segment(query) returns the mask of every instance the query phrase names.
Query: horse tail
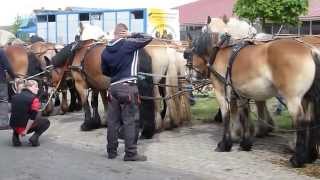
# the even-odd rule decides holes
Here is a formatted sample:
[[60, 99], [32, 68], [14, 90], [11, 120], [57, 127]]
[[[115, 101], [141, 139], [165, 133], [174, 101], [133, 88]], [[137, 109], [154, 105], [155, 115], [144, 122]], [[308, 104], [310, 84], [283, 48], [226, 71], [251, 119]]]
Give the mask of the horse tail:
[[[167, 122], [167, 124], [165, 128], [168, 129], [174, 128], [180, 126], [181, 123], [179, 107], [180, 101], [179, 103], [179, 99], [178, 95], [167, 100], [167, 104], [168, 106], [167, 110], [169, 111], [169, 122]], [[177, 92], [178, 94], [178, 82], [176, 65], [174, 63], [176, 62], [171, 61], [170, 63], [169, 61], [169, 65], [167, 73], [168, 77], [169, 76], [166, 80], [166, 85], [168, 85], [166, 88], [166, 96], [171, 96], [176, 94]], [[172, 54], [169, 55], [172, 56]]]
[[[140, 126], [142, 129], [141, 137], [149, 139], [152, 138], [155, 132], [155, 108], [154, 101], [151, 99], [141, 99], [140, 112]], [[142, 96], [152, 97], [154, 96], [153, 85], [153, 78], [150, 76], [146, 76], [142, 79], [139, 78], [138, 83], [139, 95]], [[139, 51], [139, 58], [138, 71], [141, 72], [148, 73], [152, 73], [152, 60], [150, 55], [143, 49]]]
[[313, 48], [311, 52], [312, 54], [313, 60], [315, 64], [315, 75], [313, 83], [311, 87], [306, 94], [304, 99], [307, 101], [307, 107], [305, 110], [306, 118], [309, 118], [309, 123], [310, 121], [309, 128], [309, 141], [308, 145], [309, 157], [309, 162], [312, 162], [316, 160], [318, 156], [319, 151], [318, 146], [320, 143], [320, 129], [319, 131], [320, 125], [320, 53], [318, 49], [314, 48]]

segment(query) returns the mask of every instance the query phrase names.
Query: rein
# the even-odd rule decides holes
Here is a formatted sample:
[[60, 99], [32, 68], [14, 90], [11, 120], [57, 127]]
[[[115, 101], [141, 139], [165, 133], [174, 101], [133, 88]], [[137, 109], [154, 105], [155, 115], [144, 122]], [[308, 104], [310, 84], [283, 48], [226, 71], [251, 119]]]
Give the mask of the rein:
[[53, 88], [53, 90], [50, 95], [47, 102], [45, 103], [44, 107], [39, 110], [40, 112], [41, 110], [41, 112], [45, 110], [52, 98], [55, 93], [57, 92], [63, 78], [61, 78], [57, 84], [56, 87]]

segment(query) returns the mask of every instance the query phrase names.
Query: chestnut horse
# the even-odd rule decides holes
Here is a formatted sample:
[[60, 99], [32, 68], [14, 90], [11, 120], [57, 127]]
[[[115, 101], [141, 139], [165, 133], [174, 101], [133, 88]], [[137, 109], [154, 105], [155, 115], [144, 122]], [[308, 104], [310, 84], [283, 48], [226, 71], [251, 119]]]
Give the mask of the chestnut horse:
[[[85, 113], [85, 119], [81, 127], [83, 131], [94, 129], [106, 124], [106, 120], [104, 117], [101, 121], [98, 111], [98, 94], [100, 92], [105, 109], [107, 108], [106, 95], [106, 91], [109, 86], [110, 79], [102, 74], [101, 67], [101, 54], [106, 44], [102, 43], [98, 43], [91, 39], [80, 42], [75, 48], [73, 44], [68, 45], [57, 54], [52, 60], [52, 62], [56, 70], [61, 72], [60, 78], [64, 72], [69, 68], [75, 81], [76, 88], [80, 95]], [[187, 62], [183, 59], [181, 51], [179, 54], [175, 49], [169, 47], [165, 42], [154, 41], [149, 45], [139, 52], [139, 63], [138, 71], [145, 73], [153, 73], [161, 76], [146, 76], [138, 81], [138, 86], [140, 95], [150, 97], [158, 97], [178, 91], [178, 80], [177, 76], [184, 73], [184, 63]], [[176, 127], [182, 124], [182, 120], [186, 121], [190, 119], [190, 110], [186, 97], [176, 97], [163, 102], [167, 105], [164, 112], [161, 115], [160, 104], [160, 100], [146, 99], [141, 99], [140, 112], [141, 125], [143, 129], [142, 133], [142, 137], [147, 138], [151, 138], [155, 132], [155, 130], [159, 130], [163, 128], [167, 129], [171, 127]], [[158, 90], [154, 83], [165, 82], [166, 84], [177, 85], [174, 87], [163, 87]], [[92, 116], [88, 100], [89, 87], [92, 91], [91, 105], [93, 111]], [[166, 75], [171, 76], [167, 78], [162, 77]], [[59, 79], [52, 81], [57, 83]]]
[[[37, 80], [39, 84], [40, 92], [39, 90], [39, 95], [44, 103], [49, 100], [48, 97], [49, 73], [45, 72], [49, 63], [49, 58], [53, 57], [61, 46], [56, 45], [51, 43], [37, 42], [26, 47], [21, 45], [10, 45], [5, 47], [4, 49], [12, 67], [14, 72], [21, 78], [27, 78], [35, 75], [39, 73], [44, 73], [40, 75], [32, 78]], [[48, 103], [48, 104], [42, 114], [49, 114], [52, 110], [52, 103]]]
[[247, 103], [241, 103], [249, 99], [253, 99], [257, 101], [264, 101], [272, 97], [280, 95], [284, 98], [297, 131], [296, 136], [297, 140], [294, 154], [290, 160], [293, 167], [300, 167], [307, 163], [314, 162], [318, 156], [318, 148], [320, 132], [318, 130], [320, 123], [319, 119], [317, 119], [320, 114], [320, 86], [319, 82], [320, 64], [320, 55], [318, 50], [310, 44], [292, 39], [281, 39], [272, 41], [258, 45], [254, 45], [244, 42], [242, 46], [227, 46], [228, 36], [224, 31], [216, 31], [218, 28], [212, 27], [209, 17], [207, 24], [200, 35], [193, 43], [193, 66], [197, 71], [211, 74], [211, 79], [215, 89], [216, 96], [220, 106], [224, 125], [223, 139], [218, 143], [216, 151], [231, 151], [232, 145], [230, 126], [230, 119], [239, 114], [244, 133], [240, 143], [241, 150], [251, 150], [252, 142], [249, 132], [248, 123], [247, 119], [248, 115]]

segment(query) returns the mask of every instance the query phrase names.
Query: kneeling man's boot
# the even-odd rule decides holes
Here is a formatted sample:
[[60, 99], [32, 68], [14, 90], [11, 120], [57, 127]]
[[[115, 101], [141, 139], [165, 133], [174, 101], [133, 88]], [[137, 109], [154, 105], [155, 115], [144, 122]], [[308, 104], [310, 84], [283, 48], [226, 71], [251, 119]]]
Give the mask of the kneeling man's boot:
[[29, 142], [30, 142], [32, 146], [37, 147], [35, 146], [40, 146], [39, 139], [39, 137], [40, 135], [36, 133], [35, 133], [29, 138]]
[[17, 147], [22, 145], [20, 139], [19, 138], [19, 134], [17, 132], [13, 131], [12, 140], [12, 142], [13, 146]]

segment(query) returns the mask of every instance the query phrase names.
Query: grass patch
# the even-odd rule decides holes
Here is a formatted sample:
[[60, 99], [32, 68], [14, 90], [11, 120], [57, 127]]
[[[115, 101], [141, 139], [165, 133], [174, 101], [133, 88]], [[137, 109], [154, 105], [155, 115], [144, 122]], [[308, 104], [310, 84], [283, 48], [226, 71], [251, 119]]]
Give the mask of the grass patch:
[[283, 111], [281, 115], [273, 116], [275, 123], [276, 124], [278, 128], [283, 129], [292, 129], [292, 121], [290, 116], [287, 110], [285, 111]]
[[212, 122], [217, 111], [218, 111], [219, 107], [217, 103], [217, 102], [213, 96], [214, 95], [209, 95], [205, 97], [196, 96], [195, 101], [196, 99], [196, 104], [191, 107], [192, 117], [192, 122], [195, 123], [199, 123], [204, 122], [202, 123]]
[[[213, 122], [214, 117], [219, 108], [218, 104], [215, 98], [212, 94], [208, 94], [204, 95], [197, 95], [196, 98], [196, 104], [191, 107], [192, 117], [192, 123], [204, 123]], [[268, 103], [268, 108], [271, 115], [274, 120], [275, 123], [277, 128], [282, 129], [292, 129], [292, 121], [287, 110], [283, 111], [281, 115], [273, 115], [274, 110], [274, 106], [276, 102], [276, 100], [275, 99], [271, 99]], [[258, 119], [257, 118], [257, 114], [256, 112], [252, 112], [251, 117], [254, 120]]]

